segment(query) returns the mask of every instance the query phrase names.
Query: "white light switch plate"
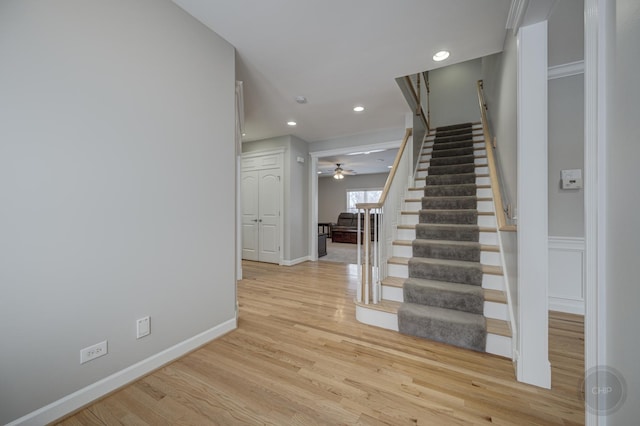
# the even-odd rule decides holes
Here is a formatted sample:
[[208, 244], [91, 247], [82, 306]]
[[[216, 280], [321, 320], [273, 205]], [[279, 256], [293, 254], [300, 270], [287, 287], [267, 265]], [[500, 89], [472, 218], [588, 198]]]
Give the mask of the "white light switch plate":
[[139, 339], [146, 336], [150, 334], [150, 317], [148, 316], [144, 317], [137, 320], [137, 339]]

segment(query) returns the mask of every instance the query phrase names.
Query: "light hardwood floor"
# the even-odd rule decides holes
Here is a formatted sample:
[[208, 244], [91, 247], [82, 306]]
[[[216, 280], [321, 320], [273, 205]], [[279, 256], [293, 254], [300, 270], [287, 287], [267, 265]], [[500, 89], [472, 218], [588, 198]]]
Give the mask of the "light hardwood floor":
[[480, 424], [515, 425], [584, 425], [584, 405], [579, 395], [583, 363], [583, 325], [581, 317], [554, 313], [550, 319], [550, 360], [552, 364], [552, 390], [547, 390], [515, 382], [511, 360], [469, 351], [360, 324], [355, 319], [353, 299], [356, 286], [356, 266], [325, 262], [308, 262], [290, 268], [245, 261], [243, 265], [245, 279], [238, 283], [240, 310], [238, 329], [109, 396], [64, 420], [63, 425], [107, 425], [224, 424], [319, 425], [355, 424], [372, 425], [457, 425]]

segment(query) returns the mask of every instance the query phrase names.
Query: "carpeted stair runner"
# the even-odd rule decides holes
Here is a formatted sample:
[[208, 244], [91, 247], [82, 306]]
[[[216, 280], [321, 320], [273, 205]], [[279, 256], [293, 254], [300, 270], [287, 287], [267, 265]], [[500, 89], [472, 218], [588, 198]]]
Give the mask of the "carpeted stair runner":
[[405, 281], [403, 289], [404, 301], [398, 311], [398, 323], [400, 332], [446, 343], [478, 351], [484, 351], [486, 344], [486, 321], [483, 315], [482, 269], [480, 263], [479, 229], [477, 225], [477, 205], [472, 124], [466, 123], [459, 125], [440, 127], [436, 131], [419, 218], [419, 223], [416, 227], [416, 239], [412, 244], [413, 256], [409, 261], [409, 278]]

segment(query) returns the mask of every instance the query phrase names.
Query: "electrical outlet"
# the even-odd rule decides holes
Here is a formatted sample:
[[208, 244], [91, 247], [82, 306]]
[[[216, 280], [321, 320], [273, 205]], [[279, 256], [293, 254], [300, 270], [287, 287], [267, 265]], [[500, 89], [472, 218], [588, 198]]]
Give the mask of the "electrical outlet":
[[80, 351], [80, 363], [83, 364], [96, 358], [106, 355], [108, 352], [107, 340], [96, 344], [89, 347], [85, 348]]
[[149, 316], [141, 318], [136, 321], [137, 331], [137, 339], [139, 339], [146, 336], [150, 334], [150, 318]]

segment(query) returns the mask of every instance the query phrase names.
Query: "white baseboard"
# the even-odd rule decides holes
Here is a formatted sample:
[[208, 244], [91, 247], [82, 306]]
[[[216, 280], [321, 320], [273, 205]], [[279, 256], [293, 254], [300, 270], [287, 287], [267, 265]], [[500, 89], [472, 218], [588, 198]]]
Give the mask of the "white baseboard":
[[584, 298], [585, 285], [584, 278], [584, 255], [585, 243], [584, 238], [549, 236], [549, 309], [555, 311], [583, 315], [585, 311]]
[[305, 256], [296, 259], [290, 260], [283, 260], [281, 264], [281, 265], [286, 266], [292, 266], [311, 260], [311, 256]]
[[237, 321], [235, 317], [218, 325], [135, 364], [83, 388], [33, 412], [11, 422], [6, 426], [23, 425], [38, 425], [47, 424], [59, 419], [128, 384], [173, 361], [207, 343], [237, 328]]

